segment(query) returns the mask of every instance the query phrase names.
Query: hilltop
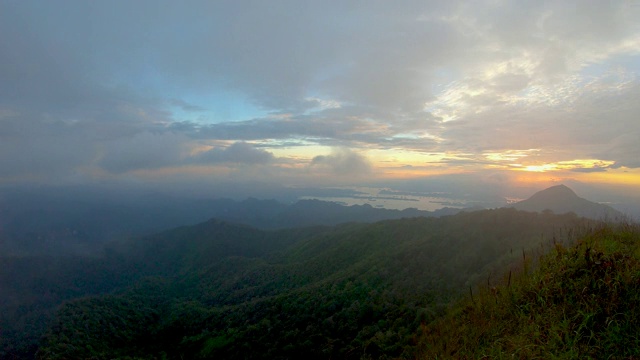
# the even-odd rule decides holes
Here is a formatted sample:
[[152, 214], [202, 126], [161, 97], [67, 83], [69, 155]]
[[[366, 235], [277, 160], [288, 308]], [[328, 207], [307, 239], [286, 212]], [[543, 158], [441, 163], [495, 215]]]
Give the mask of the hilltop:
[[609, 206], [593, 202], [580, 197], [571, 189], [564, 185], [557, 185], [538, 192], [526, 199], [510, 206], [519, 210], [540, 212], [549, 210], [555, 213], [560, 214], [571, 212], [584, 217], [601, 220], [612, 220], [625, 218], [623, 214]]

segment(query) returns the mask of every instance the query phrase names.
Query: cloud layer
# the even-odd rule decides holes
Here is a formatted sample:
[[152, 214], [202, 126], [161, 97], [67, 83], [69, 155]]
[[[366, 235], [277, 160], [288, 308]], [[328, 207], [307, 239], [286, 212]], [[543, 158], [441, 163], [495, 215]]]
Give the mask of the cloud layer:
[[[320, 176], [346, 178], [365, 173], [373, 179], [467, 172], [506, 171], [565, 171], [564, 175], [639, 173], [640, 103], [640, 5], [626, 1], [492, 1], [460, 2], [453, 1], [343, 2], [330, 5], [319, 1], [195, 1], [185, 4], [166, 1], [92, 2], [70, 0], [52, 3], [6, 1], [0, 4], [0, 182], [14, 182], [129, 176], [141, 171], [171, 169], [188, 176], [202, 176], [193, 168], [207, 168], [207, 176], [271, 177], [276, 182], [304, 183], [314, 171]], [[247, 171], [247, 165], [261, 166], [261, 171]]]

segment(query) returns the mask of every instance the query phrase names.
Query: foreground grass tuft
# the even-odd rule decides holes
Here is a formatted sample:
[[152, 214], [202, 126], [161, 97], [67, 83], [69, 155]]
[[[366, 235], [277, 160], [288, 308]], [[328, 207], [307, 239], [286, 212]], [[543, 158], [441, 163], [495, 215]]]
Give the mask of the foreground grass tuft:
[[541, 258], [534, 270], [526, 271], [529, 266], [526, 262], [518, 274], [507, 274], [503, 283], [495, 287], [485, 286], [454, 307], [448, 315], [424, 328], [420, 341], [421, 357], [429, 359], [453, 358], [464, 359], [536, 359], [570, 359], [577, 358], [618, 359], [640, 358], [640, 229], [635, 225], [602, 225], [583, 235], [576, 244], [568, 247], [555, 243], [551, 252]]

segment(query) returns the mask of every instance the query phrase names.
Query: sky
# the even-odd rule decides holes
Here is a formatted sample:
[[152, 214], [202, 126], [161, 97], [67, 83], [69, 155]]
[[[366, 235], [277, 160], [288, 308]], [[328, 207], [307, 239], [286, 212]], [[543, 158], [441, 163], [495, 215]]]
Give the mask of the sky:
[[332, 188], [369, 186], [407, 191], [435, 191], [522, 196], [556, 183], [572, 184], [599, 200], [640, 198], [640, 1], [298, 1], [34, 1], [0, 0], [0, 184], [66, 185], [71, 184], [131, 183], [184, 188], [207, 185], [231, 188]]

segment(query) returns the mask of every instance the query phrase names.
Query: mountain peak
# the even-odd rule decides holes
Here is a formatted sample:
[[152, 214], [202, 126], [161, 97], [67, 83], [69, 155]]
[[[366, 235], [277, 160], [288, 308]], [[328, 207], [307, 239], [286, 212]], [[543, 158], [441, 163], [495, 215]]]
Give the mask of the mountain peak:
[[562, 184], [560, 185], [553, 186], [538, 192], [531, 196], [528, 200], [535, 199], [541, 199], [545, 198], [551, 200], [557, 201], [571, 199], [575, 199], [579, 198], [577, 194], [571, 189]]
[[519, 210], [538, 212], [549, 210], [559, 214], [573, 212], [581, 216], [598, 219], [610, 218], [618, 218], [622, 216], [618, 211], [608, 206], [590, 201], [580, 197], [571, 189], [564, 185], [556, 185], [536, 193], [529, 198], [513, 205], [513, 207]]

